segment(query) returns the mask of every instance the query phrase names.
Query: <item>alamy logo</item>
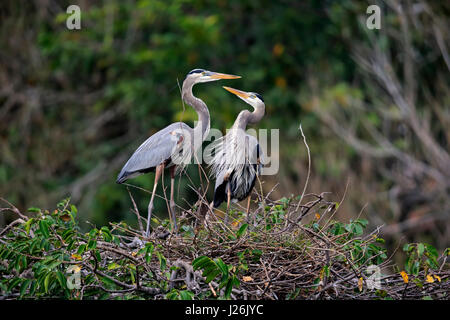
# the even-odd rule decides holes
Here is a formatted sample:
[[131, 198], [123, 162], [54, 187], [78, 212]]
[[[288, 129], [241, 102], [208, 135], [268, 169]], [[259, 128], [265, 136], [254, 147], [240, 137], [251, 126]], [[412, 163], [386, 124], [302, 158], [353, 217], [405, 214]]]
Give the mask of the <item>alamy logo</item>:
[[371, 265], [367, 267], [366, 272], [366, 273], [370, 274], [370, 275], [366, 281], [368, 289], [381, 289], [381, 271], [379, 267], [375, 265]]
[[381, 11], [379, 6], [377, 5], [371, 5], [367, 7], [366, 13], [371, 15], [366, 19], [366, 25], [369, 30], [378, 29], [382, 28], [381, 27]]
[[71, 265], [66, 269], [66, 273], [72, 274], [67, 278], [66, 282], [68, 289], [80, 289], [81, 287], [81, 270], [80, 266], [76, 265]]
[[75, 5], [71, 5], [67, 8], [66, 13], [71, 15], [66, 19], [66, 25], [69, 30], [80, 30], [81, 28], [81, 10], [79, 6]]
[[[262, 166], [261, 175], [273, 175], [278, 173], [279, 167], [279, 129], [258, 129], [260, 130], [250, 129], [245, 130], [237, 129], [228, 129], [225, 137], [220, 130], [211, 127], [205, 141], [200, 132], [193, 132], [180, 128], [171, 132], [171, 139], [173, 144], [171, 161], [176, 164], [182, 166], [193, 163], [198, 164], [204, 163], [210, 165], [214, 163], [214, 159], [222, 157], [226, 165], [234, 165], [257, 164], [258, 160]], [[202, 145], [203, 141], [210, 143], [202, 150]], [[182, 146], [193, 146], [190, 148], [183, 148]]]

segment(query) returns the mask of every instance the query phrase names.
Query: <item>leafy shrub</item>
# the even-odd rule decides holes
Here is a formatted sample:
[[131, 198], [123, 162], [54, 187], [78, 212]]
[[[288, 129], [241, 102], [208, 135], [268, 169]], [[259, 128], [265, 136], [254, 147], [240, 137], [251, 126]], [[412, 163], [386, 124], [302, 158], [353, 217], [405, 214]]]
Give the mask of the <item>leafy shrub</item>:
[[[90, 232], [82, 233], [77, 222], [77, 208], [66, 199], [58, 204], [54, 211], [30, 208], [31, 216], [24, 215], [11, 205], [8, 209], [20, 216], [0, 232], [0, 297], [10, 299], [47, 298], [83, 299], [168, 299], [177, 300], [210, 299], [399, 299], [447, 299], [449, 291], [448, 249], [441, 256], [432, 245], [420, 243], [407, 244], [403, 248], [407, 256], [404, 272], [396, 265], [393, 269], [377, 230], [365, 235], [368, 222], [361, 218], [345, 223], [332, 219], [338, 207], [334, 202], [324, 201], [322, 196], [308, 195], [317, 198], [297, 207], [294, 198], [271, 201], [265, 198], [248, 219], [242, 211], [234, 210], [230, 212], [231, 225], [226, 225], [211, 214], [200, 227], [189, 215], [180, 220], [180, 231], [178, 235], [168, 233], [169, 221], [155, 219], [156, 226], [150, 238], [142, 237], [142, 230], [137, 230], [123, 222], [101, 227], [92, 227]], [[316, 212], [307, 224], [301, 222], [306, 212]], [[380, 283], [374, 287], [374, 275]]]

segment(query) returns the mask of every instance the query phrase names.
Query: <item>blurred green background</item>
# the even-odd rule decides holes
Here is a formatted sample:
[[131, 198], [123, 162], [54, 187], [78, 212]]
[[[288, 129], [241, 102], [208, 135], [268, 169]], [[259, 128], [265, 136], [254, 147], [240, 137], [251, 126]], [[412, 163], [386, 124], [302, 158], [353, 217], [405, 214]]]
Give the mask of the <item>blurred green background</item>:
[[[329, 198], [342, 203], [336, 218], [355, 218], [361, 214], [374, 227], [385, 224], [383, 233], [393, 250], [401, 239], [427, 242], [441, 248], [449, 245], [450, 187], [449, 126], [450, 122], [449, 31], [450, 4], [445, 1], [306, 1], [112, 0], [98, 1], [6, 0], [0, 6], [0, 195], [23, 210], [33, 206], [53, 208], [60, 199], [70, 196], [79, 209], [81, 220], [100, 225], [123, 219], [133, 224], [135, 219], [126, 187], [114, 183], [117, 174], [130, 155], [148, 136], [172, 122], [182, 120], [192, 125], [197, 116], [189, 106], [183, 111], [177, 81], [181, 84], [187, 72], [195, 68], [242, 75], [243, 79], [197, 85], [193, 92], [209, 105], [212, 127], [224, 130], [230, 127], [240, 110], [249, 107], [220, 88], [225, 85], [262, 94], [266, 102], [266, 116], [255, 128], [280, 128], [280, 171], [276, 176], [264, 177], [265, 192], [279, 184], [271, 195], [273, 199], [302, 193], [308, 166], [307, 155], [298, 128], [301, 123], [311, 149], [312, 169], [308, 192], [331, 192]], [[369, 30], [366, 25], [367, 7], [375, 3], [381, 8], [381, 30]], [[81, 30], [68, 30], [66, 9], [71, 3], [81, 7]], [[188, 188], [189, 180], [182, 178], [176, 203], [185, 207], [195, 202], [195, 194]], [[130, 189], [141, 211], [145, 213], [149, 196], [138, 189]], [[154, 178], [152, 174], [130, 180], [133, 184], [150, 190]], [[162, 216], [166, 214], [166, 204], [157, 198], [155, 212]], [[194, 183], [198, 184], [198, 169], [192, 165], [188, 171]], [[7, 222], [8, 216], [1, 215], [0, 224]]]

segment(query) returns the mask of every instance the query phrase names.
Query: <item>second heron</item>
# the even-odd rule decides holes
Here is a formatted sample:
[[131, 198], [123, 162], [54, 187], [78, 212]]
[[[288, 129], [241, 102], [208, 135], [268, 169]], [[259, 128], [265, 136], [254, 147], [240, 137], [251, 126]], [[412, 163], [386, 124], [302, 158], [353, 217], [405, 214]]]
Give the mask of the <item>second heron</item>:
[[249, 216], [250, 194], [253, 188], [258, 175], [261, 173], [262, 166], [261, 161], [263, 155], [258, 141], [254, 136], [250, 135], [245, 132], [247, 124], [254, 124], [259, 122], [265, 114], [265, 104], [262, 96], [256, 93], [242, 91], [228, 87], [223, 88], [236, 95], [254, 108], [253, 112], [246, 110], [240, 112], [232, 127], [224, 137], [218, 140], [215, 146], [215, 154], [211, 166], [211, 174], [216, 178], [213, 207], [218, 208], [223, 201], [227, 200], [227, 212], [225, 216], [225, 222], [227, 222], [230, 202], [235, 202], [243, 200], [248, 197], [247, 208], [247, 218], [249, 221]]

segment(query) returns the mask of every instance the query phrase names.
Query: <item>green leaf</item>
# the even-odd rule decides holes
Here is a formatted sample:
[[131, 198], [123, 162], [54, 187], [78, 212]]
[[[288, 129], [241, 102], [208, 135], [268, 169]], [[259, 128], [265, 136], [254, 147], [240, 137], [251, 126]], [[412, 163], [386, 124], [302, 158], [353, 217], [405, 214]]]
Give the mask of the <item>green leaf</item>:
[[131, 280], [132, 284], [135, 284], [135, 271], [133, 269], [129, 268]]
[[224, 295], [226, 299], [229, 299], [231, 295], [233, 287], [233, 281], [231, 278], [227, 281], [226, 285]]
[[354, 222], [356, 222], [361, 225], [361, 226], [365, 228], [365, 226], [366, 228], [368, 224], [368, 220], [364, 219], [359, 219]]
[[418, 256], [421, 257], [425, 250], [425, 247], [423, 243], [419, 243], [417, 246], [417, 248]]
[[100, 276], [98, 277], [106, 284], [113, 287], [115, 286], [115, 283], [110, 279], [106, 277]]
[[426, 248], [428, 254], [432, 256], [430, 257], [436, 258], [434, 259], [438, 258], [438, 253], [435, 247], [431, 245], [427, 244], [425, 244]]
[[216, 258], [218, 259], [215, 259], [216, 264], [220, 270], [222, 274], [225, 278], [228, 278], [228, 267], [223, 261], [221, 258]]
[[113, 270], [121, 267], [120, 265], [114, 262], [109, 264], [107, 269], [109, 270]]
[[85, 252], [87, 245], [85, 244], [81, 244], [83, 245], [80, 245], [77, 251], [78, 256], [79, 255], [81, 255]]
[[67, 281], [65, 276], [64, 275], [61, 271], [57, 271], [56, 274], [58, 281], [60, 285], [63, 289], [66, 289], [67, 285]]
[[30, 229], [33, 222], [35, 221], [34, 218], [29, 219], [24, 225], [24, 228], [27, 234], [29, 234]]
[[55, 261], [48, 265], [48, 269], [53, 269], [60, 265], [62, 262], [63, 261], [58, 260], [56, 261]]
[[97, 244], [97, 241], [94, 239], [92, 239], [88, 241], [87, 248], [88, 250], [95, 249]]
[[363, 233], [363, 227], [359, 224], [355, 224], [353, 225], [354, 227], [354, 233], [357, 235], [362, 235]]
[[420, 288], [424, 287], [423, 286], [423, 283], [418, 279], [416, 278], [413, 280], [416, 285]]
[[258, 249], [254, 249], [253, 251], [252, 249], [252, 256], [254, 261], [259, 261], [262, 254], [263, 253], [262, 250]]
[[193, 300], [194, 294], [192, 292], [185, 290], [180, 291], [179, 293], [181, 300]]
[[436, 260], [433, 258], [429, 258], [425, 260], [427, 261], [426, 262], [430, 268], [434, 269], [438, 269], [439, 267]]
[[48, 293], [48, 290], [51, 276], [51, 272], [49, 272], [45, 278], [44, 281], [44, 287], [45, 293]]
[[73, 216], [76, 216], [77, 212], [78, 212], [76, 206], [72, 204], [71, 207], [71, 212]]
[[8, 289], [8, 293], [9, 292], [21, 282], [23, 280], [20, 278], [16, 278], [12, 279], [9, 283], [7, 291]]
[[22, 282], [22, 284], [20, 288], [20, 297], [22, 297], [25, 293], [29, 286], [32, 280], [30, 279], [26, 279], [26, 280]]
[[207, 265], [211, 263], [215, 263], [208, 257], [204, 256], [201, 256], [197, 258], [192, 262], [193, 269], [196, 270], [202, 269]]
[[49, 236], [49, 229], [47, 221], [44, 220], [40, 220], [39, 223], [39, 229], [42, 234], [45, 238], [48, 238]]
[[415, 261], [412, 266], [411, 269], [411, 273], [417, 276], [419, 272], [420, 268], [420, 263], [419, 261]]
[[32, 296], [34, 295], [37, 288], [38, 282], [36, 280], [32, 280], [31, 287], [30, 285], [29, 295]]
[[171, 300], [177, 300], [178, 298], [178, 294], [176, 290], [174, 288], [173, 290], [166, 294], [166, 299]]
[[324, 274], [327, 278], [328, 277], [330, 276], [330, 272], [328, 264], [327, 266], [326, 264], [323, 268]]
[[147, 263], [150, 263], [151, 261], [152, 253], [153, 255], [154, 245], [151, 243], [147, 243], [145, 249], [145, 259]]
[[237, 232], [236, 234], [238, 238], [242, 236], [244, 234], [248, 227], [248, 224], [243, 224]]
[[160, 268], [161, 270], [165, 270], [166, 266], [166, 259], [160, 252], [156, 252], [156, 254], [158, 258], [160, 264]]
[[206, 276], [205, 282], [208, 283], [215, 279], [217, 276], [218, 275], [221, 273], [219, 269], [211, 269], [210, 271], [202, 274], [205, 278]]
[[111, 241], [113, 237], [109, 229], [105, 226], [100, 229], [102, 230], [100, 230], [103, 237], [105, 241], [110, 242], [111, 242]]

